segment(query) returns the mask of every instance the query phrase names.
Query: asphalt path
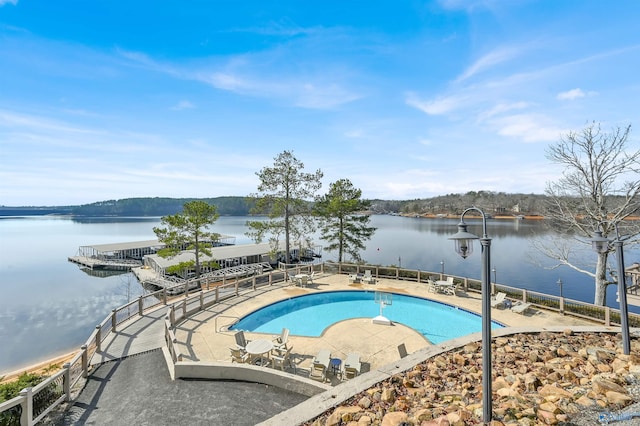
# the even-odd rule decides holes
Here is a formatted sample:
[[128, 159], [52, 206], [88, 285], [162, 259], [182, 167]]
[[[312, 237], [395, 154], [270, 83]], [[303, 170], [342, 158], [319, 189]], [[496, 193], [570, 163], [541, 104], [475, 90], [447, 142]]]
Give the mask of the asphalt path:
[[305, 396], [263, 384], [233, 381], [226, 381], [170, 379], [161, 349], [149, 352], [102, 364], [91, 375], [76, 401], [56, 424], [65, 425], [255, 425], [307, 399]]

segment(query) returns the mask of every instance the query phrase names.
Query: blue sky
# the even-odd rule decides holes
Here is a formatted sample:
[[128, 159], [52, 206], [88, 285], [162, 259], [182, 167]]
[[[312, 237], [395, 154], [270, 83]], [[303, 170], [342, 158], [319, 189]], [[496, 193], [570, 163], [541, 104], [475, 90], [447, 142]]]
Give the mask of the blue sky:
[[[410, 199], [481, 190], [542, 194], [546, 182], [557, 179], [562, 170], [545, 159], [545, 148], [569, 131], [582, 129], [590, 121], [600, 122], [605, 130], [637, 123], [640, 91], [640, 33], [637, 29], [640, 1], [605, 1], [452, 0], [430, 1], [242, 1], [0, 0], [0, 205], [64, 205], [133, 197], [208, 197], [251, 194], [258, 187], [257, 171], [272, 164], [276, 154], [290, 149], [310, 173], [319, 168], [325, 173], [323, 192], [337, 179], [349, 178], [365, 198]], [[630, 144], [638, 149], [638, 133], [632, 130]]]

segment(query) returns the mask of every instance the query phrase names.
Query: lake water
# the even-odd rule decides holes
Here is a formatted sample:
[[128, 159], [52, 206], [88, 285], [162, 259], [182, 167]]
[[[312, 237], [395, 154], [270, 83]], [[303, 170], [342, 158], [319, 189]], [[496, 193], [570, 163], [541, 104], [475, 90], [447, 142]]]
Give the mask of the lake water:
[[[132, 275], [128, 273], [104, 277], [91, 276], [66, 259], [77, 254], [78, 246], [154, 239], [153, 227], [160, 224], [159, 218], [104, 218], [80, 219], [47, 216], [43, 217], [0, 218], [0, 374], [8, 372], [79, 348], [98, 324], [115, 308], [145, 292]], [[408, 218], [381, 215], [372, 217], [372, 225], [379, 228], [361, 256], [370, 263], [439, 272], [444, 267], [445, 273], [479, 279], [481, 266], [480, 248], [476, 241], [475, 253], [465, 260], [455, 253], [449, 237], [457, 231], [457, 220]], [[491, 279], [504, 284], [559, 295], [558, 279], [562, 279], [564, 297], [593, 302], [593, 280], [566, 267], [549, 271], [537, 263], [550, 267], [551, 263], [529, 248], [532, 238], [551, 239], [538, 221], [490, 220], [487, 231], [492, 239], [491, 253], [493, 273]], [[244, 234], [247, 217], [221, 217], [212, 229], [218, 233], [236, 236], [236, 244], [244, 244], [252, 242]], [[640, 261], [640, 250], [625, 249], [626, 265]], [[595, 254], [588, 248], [578, 254], [587, 263], [595, 261]], [[609, 286], [608, 305], [615, 307], [615, 286]], [[479, 235], [481, 231], [479, 222], [469, 221], [469, 231]], [[336, 260], [335, 254], [323, 251], [323, 260]], [[630, 307], [630, 311], [640, 313], [640, 308]], [[316, 238], [316, 243], [322, 246], [322, 241]]]

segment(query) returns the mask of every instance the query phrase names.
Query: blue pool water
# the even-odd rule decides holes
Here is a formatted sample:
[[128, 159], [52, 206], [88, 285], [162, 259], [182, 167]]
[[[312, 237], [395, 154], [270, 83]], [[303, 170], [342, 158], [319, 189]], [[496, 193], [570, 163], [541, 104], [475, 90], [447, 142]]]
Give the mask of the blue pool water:
[[[264, 307], [240, 319], [231, 329], [265, 333], [278, 334], [286, 327], [294, 335], [317, 337], [329, 326], [342, 320], [365, 317], [374, 318], [380, 314], [380, 305], [375, 302], [375, 292], [365, 291], [336, 291], [318, 293], [290, 298]], [[435, 344], [469, 334], [481, 331], [481, 316], [471, 312], [442, 303], [406, 295], [392, 294], [392, 304], [384, 308], [383, 315], [391, 321], [409, 326], [424, 335], [431, 343]], [[493, 321], [492, 328], [503, 327], [498, 323]]]

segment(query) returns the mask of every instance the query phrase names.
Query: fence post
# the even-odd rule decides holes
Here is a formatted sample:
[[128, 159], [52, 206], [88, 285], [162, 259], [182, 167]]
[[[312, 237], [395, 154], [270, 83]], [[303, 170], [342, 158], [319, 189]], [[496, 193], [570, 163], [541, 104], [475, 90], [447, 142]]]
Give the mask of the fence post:
[[256, 291], [256, 278], [254, 275], [252, 278], [252, 290]]
[[560, 297], [559, 300], [559, 306], [560, 312], [563, 316], [564, 314], [564, 297]]
[[237, 279], [234, 285], [235, 289], [235, 295], [238, 296], [239, 296], [239, 287]]
[[101, 351], [101, 327], [100, 325], [96, 325], [96, 351], [99, 352]]
[[524, 289], [522, 291], [522, 299], [523, 303], [526, 303], [527, 301], [527, 291], [528, 290]]
[[65, 396], [65, 401], [70, 401], [71, 397], [71, 382], [70, 365], [72, 365], [68, 362], [63, 364], [64, 374], [63, 385]]
[[143, 316], [144, 309], [143, 296], [139, 296], [138, 305], [138, 312], [141, 317]]
[[463, 281], [464, 283], [464, 289], [465, 293], [467, 292], [469, 287], [468, 284], [468, 277], [464, 277]]
[[88, 356], [87, 345], [82, 345], [81, 348], [82, 353], [81, 357], [82, 369], [83, 373], [82, 374], [83, 378], [87, 378], [88, 376]]
[[116, 332], [117, 323], [116, 312], [117, 314], [117, 309], [112, 309], [111, 320], [112, 332]]
[[183, 311], [182, 319], [184, 320], [186, 318], [187, 314], [187, 301], [186, 296], [182, 303]]
[[33, 421], [33, 387], [28, 387], [28, 388], [21, 390], [19, 394], [23, 398], [22, 407], [22, 413], [20, 421], [20, 425], [26, 425], [30, 426], [34, 424]]
[[170, 310], [170, 322], [172, 327], [175, 326], [175, 305], [171, 305]]
[[204, 293], [202, 292], [201, 291], [199, 295], [200, 305], [200, 310], [203, 310], [204, 306]]
[[269, 286], [273, 285], [273, 273], [271, 270], [269, 273]]
[[163, 304], [166, 305], [167, 305], [167, 292], [166, 287], [163, 287], [162, 292], [163, 300]]
[[218, 303], [219, 301], [219, 290], [220, 286], [217, 286], [215, 289], [215, 302]]
[[607, 307], [605, 307], [605, 316], [604, 325], [606, 326], [610, 326], [610, 309], [607, 305]]

